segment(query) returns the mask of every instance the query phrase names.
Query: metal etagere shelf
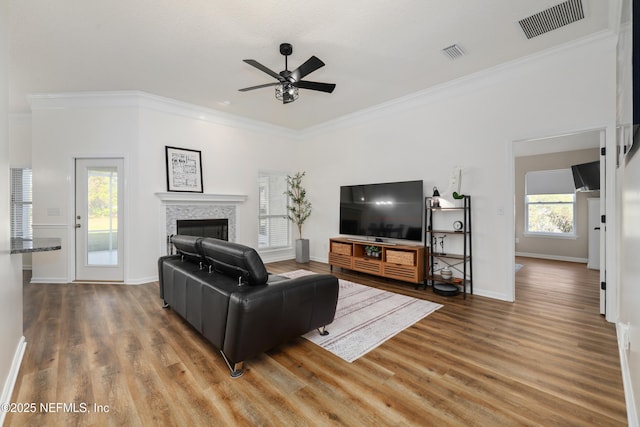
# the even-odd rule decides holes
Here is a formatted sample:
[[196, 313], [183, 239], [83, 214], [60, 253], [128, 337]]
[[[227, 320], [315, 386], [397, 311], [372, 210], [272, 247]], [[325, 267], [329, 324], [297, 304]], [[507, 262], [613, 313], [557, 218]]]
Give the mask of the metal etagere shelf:
[[[461, 206], [441, 207], [434, 197], [425, 197], [425, 218], [424, 263], [429, 266], [423, 282], [423, 289], [430, 285], [435, 293], [449, 296], [458, 295], [461, 290], [465, 298], [467, 293], [473, 294], [472, 242], [471, 205], [471, 196], [464, 196], [460, 199]], [[450, 252], [444, 250], [444, 237], [458, 240], [462, 238], [462, 251]], [[443, 277], [443, 268], [451, 271], [451, 278]], [[452, 224], [450, 227], [441, 225], [448, 220]], [[434, 219], [437, 215], [440, 219], [434, 227]], [[437, 239], [440, 239], [440, 249], [438, 249]]]

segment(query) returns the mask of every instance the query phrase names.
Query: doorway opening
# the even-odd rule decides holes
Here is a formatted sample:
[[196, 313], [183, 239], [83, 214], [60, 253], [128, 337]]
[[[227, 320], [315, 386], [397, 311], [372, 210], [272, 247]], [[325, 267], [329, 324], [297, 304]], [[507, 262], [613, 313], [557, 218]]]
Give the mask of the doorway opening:
[[[605, 202], [605, 181], [606, 171], [604, 158], [601, 154], [601, 147], [605, 146], [605, 131], [599, 129], [550, 137], [513, 141], [514, 187], [514, 237], [515, 255], [519, 258], [513, 260], [514, 275], [513, 290], [514, 301], [518, 298], [515, 282], [515, 276], [517, 268], [526, 268], [526, 258], [545, 259], [575, 263], [586, 269], [590, 267], [594, 270], [600, 269], [601, 282], [605, 282], [605, 227], [594, 232], [588, 229], [597, 227], [589, 220], [589, 205], [595, 204], [588, 199], [602, 199], [602, 204], [598, 203], [598, 219], [604, 212]], [[546, 212], [550, 217], [557, 214], [551, 210], [546, 210], [544, 190], [526, 190], [526, 173], [543, 171], [539, 176], [563, 176], [570, 181], [563, 184], [579, 188], [572, 176], [572, 166], [593, 161], [600, 161], [600, 189], [596, 191], [576, 191], [572, 203], [573, 212], [568, 215], [573, 224], [568, 224], [569, 220], [565, 218], [553, 218], [549, 223], [557, 223], [562, 229], [559, 234], [547, 229], [532, 233], [528, 217], [534, 209], [538, 209], [535, 213]], [[589, 261], [590, 239], [593, 252], [594, 237], [598, 238], [597, 263]], [[603, 289], [600, 293], [600, 312], [604, 315], [606, 293]], [[551, 187], [557, 187], [558, 182], [549, 182]], [[544, 194], [532, 197], [531, 192]], [[539, 199], [543, 202], [527, 203]], [[566, 266], [576, 267], [567, 263]]]

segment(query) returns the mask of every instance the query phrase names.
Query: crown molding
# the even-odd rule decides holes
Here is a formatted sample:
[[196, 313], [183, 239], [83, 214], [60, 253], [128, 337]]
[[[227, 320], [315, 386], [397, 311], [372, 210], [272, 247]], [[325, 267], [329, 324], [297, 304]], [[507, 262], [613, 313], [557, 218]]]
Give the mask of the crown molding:
[[235, 115], [208, 108], [145, 92], [132, 90], [133, 91], [98, 91], [31, 94], [27, 96], [32, 112], [40, 110], [69, 109], [133, 108], [150, 110], [180, 116], [224, 126], [233, 127], [260, 133], [272, 134], [280, 137], [295, 138], [299, 136], [298, 131]]
[[353, 126], [381, 118], [385, 116], [410, 110], [426, 105], [440, 99], [469, 91], [471, 86], [475, 86], [488, 81], [500, 80], [505, 73], [512, 72], [525, 65], [550, 57], [559, 55], [577, 48], [599, 44], [615, 51], [618, 36], [610, 30], [604, 30], [585, 37], [511, 61], [489, 68], [398, 98], [338, 118], [315, 126], [309, 127], [300, 131], [301, 135], [305, 138]]

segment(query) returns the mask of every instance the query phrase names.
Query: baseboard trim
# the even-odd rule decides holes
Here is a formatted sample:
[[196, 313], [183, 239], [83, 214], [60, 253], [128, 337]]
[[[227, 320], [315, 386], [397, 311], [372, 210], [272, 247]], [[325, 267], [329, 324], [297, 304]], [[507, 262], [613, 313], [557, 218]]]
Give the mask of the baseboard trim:
[[159, 281], [158, 276], [147, 276], [149, 277], [145, 277], [134, 279], [126, 279], [124, 282], [125, 285], [140, 285]]
[[488, 291], [485, 291], [481, 289], [474, 289], [474, 291], [473, 295], [475, 296], [479, 296], [507, 302], [514, 302], [514, 300], [507, 295], [506, 294]]
[[30, 281], [30, 283], [39, 284], [65, 284], [69, 283], [69, 280], [65, 277], [66, 278], [56, 277], [32, 277]]
[[[9, 404], [16, 384], [21, 364], [26, 348], [26, 340], [24, 336], [21, 336], [16, 349], [9, 372], [2, 391], [2, 395], [0, 397], [0, 406], [7, 404]], [[0, 411], [0, 427], [4, 424], [5, 417], [7, 412], [5, 411]]]
[[627, 326], [617, 321], [616, 328], [621, 368], [627, 413], [628, 425], [630, 427], [639, 427], [640, 423], [637, 410], [635, 403], [633, 384], [627, 356], [626, 343], [628, 333]]
[[517, 256], [534, 258], [551, 260], [572, 262], [579, 263], [587, 264], [589, 259], [583, 258], [571, 257], [551, 255], [534, 253], [516, 252], [515, 255]]

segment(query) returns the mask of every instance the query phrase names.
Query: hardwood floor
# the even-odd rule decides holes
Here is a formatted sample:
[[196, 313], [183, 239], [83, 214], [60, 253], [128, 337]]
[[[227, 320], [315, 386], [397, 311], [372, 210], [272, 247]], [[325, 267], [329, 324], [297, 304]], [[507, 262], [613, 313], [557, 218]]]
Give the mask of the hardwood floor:
[[[7, 413], [6, 426], [113, 425], [297, 425], [457, 425], [461, 426], [556, 425], [627, 425], [615, 327], [598, 314], [598, 275], [581, 264], [520, 258], [515, 304], [474, 296], [440, 297], [430, 290], [414, 290], [411, 285], [346, 271], [333, 272], [341, 278], [441, 303], [445, 306], [350, 365], [301, 337], [246, 362], [245, 375], [233, 380], [220, 354], [171, 310], [162, 310], [156, 282], [137, 286], [72, 284], [66, 285], [25, 284], [25, 334], [28, 344], [11, 403], [36, 403], [35, 413]], [[328, 265], [312, 262], [303, 266], [290, 261], [271, 264], [267, 268], [275, 273], [304, 268], [319, 272], [329, 272]], [[76, 403], [76, 407], [59, 407], [55, 403]], [[53, 410], [44, 413], [41, 403]]]

